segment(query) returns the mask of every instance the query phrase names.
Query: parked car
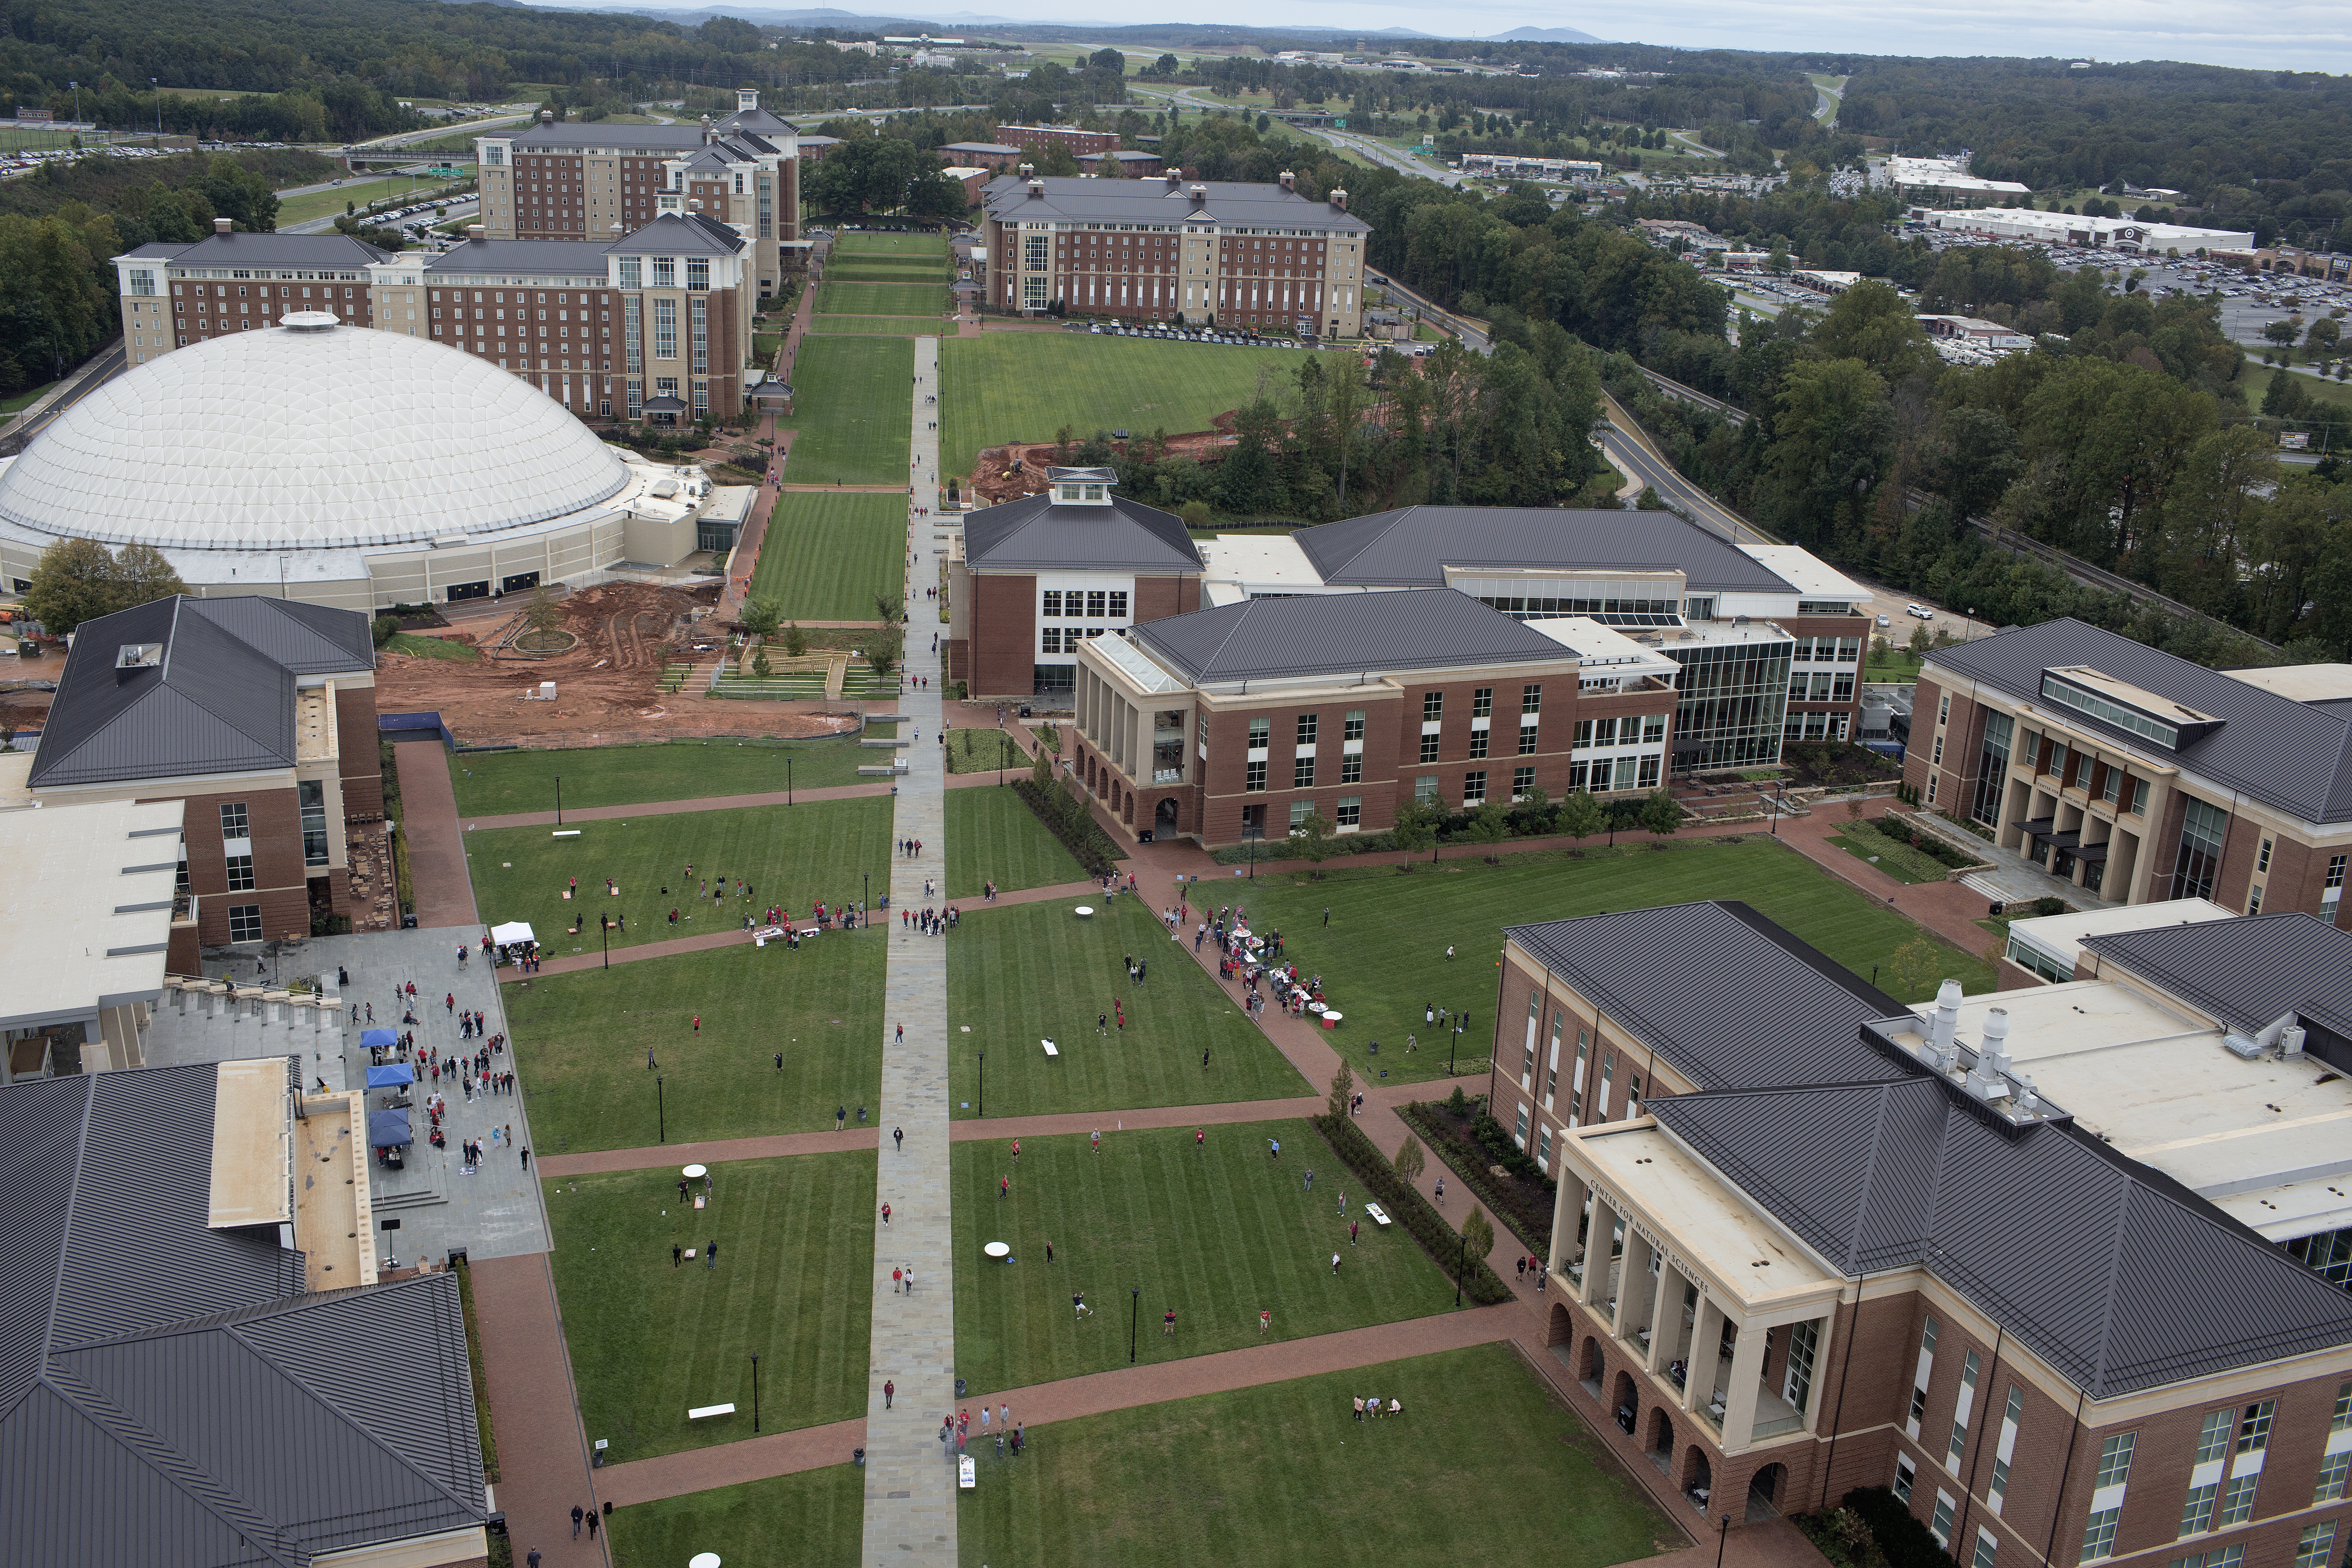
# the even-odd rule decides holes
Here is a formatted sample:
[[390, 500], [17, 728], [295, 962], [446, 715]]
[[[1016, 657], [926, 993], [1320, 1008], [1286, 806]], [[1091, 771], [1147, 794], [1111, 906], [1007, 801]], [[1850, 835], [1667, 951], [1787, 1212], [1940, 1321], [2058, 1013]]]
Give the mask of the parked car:
[[1910, 616], [1924, 621], [1931, 621], [1936, 617], [1933, 610], [1916, 604], [1908, 604], [1906, 612]]
[[1885, 614], [1878, 614], [1875, 618], [1876, 627], [1885, 628], [1891, 626], [1891, 617]]

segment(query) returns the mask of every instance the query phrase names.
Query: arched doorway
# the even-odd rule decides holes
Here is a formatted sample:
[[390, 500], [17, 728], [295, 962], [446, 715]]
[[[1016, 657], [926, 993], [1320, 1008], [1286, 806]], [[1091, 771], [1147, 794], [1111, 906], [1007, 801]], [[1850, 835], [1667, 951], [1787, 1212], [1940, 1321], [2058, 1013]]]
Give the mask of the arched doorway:
[[1633, 1379], [1629, 1373], [1620, 1371], [1612, 1384], [1612, 1409], [1619, 1427], [1630, 1436], [1636, 1430], [1637, 1398]]
[[1555, 1346], [1571, 1342], [1573, 1336], [1573, 1321], [1567, 1308], [1563, 1304], [1554, 1303], [1549, 1314], [1547, 1328], [1547, 1345]]
[[1672, 1418], [1665, 1408], [1660, 1407], [1653, 1412], [1650, 1438], [1645, 1447], [1651, 1461], [1664, 1474], [1670, 1474], [1675, 1453], [1676, 1436]]
[[1745, 1517], [1746, 1522], [1757, 1522], [1772, 1518], [1780, 1512], [1780, 1498], [1785, 1487], [1786, 1474], [1784, 1466], [1777, 1462], [1760, 1468], [1753, 1478], [1748, 1493]]
[[1173, 796], [1161, 799], [1154, 808], [1153, 829], [1156, 837], [1171, 836], [1179, 829], [1181, 811], [1179, 801]]
[[1685, 1449], [1684, 1486], [1685, 1495], [1704, 1511], [1712, 1495], [1713, 1482], [1711, 1464], [1704, 1449], [1695, 1444]]

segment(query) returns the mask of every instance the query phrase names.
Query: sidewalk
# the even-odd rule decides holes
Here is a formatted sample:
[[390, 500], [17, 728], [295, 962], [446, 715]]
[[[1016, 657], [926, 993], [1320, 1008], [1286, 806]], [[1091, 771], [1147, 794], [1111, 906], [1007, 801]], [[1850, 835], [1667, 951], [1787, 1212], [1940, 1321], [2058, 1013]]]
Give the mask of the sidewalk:
[[594, 1510], [601, 1500], [577, 1407], [576, 1394], [546, 1253], [481, 1261], [471, 1268], [487, 1389], [476, 1393], [488, 1405], [498, 1437], [501, 1478], [493, 1489], [495, 1506], [507, 1516], [516, 1562], [538, 1549], [547, 1568], [603, 1568], [610, 1562], [601, 1540], [570, 1539], [567, 1526], [572, 1506]]
[[[723, 796], [593, 807], [569, 807], [562, 816], [565, 822], [625, 819], [630, 817], [697, 813], [886, 795], [891, 787], [887, 778], [869, 783]], [[551, 810], [479, 816], [461, 824], [467, 831], [489, 831], [511, 827], [556, 826], [556, 814]], [[877, 748], [873, 753], [877, 764], [895, 754]]]
[[411, 881], [410, 891], [419, 928], [464, 927], [478, 936], [479, 921], [473, 897], [463, 834], [459, 826], [446, 752], [436, 740], [400, 741], [394, 749], [402, 798], [401, 831], [406, 835]]

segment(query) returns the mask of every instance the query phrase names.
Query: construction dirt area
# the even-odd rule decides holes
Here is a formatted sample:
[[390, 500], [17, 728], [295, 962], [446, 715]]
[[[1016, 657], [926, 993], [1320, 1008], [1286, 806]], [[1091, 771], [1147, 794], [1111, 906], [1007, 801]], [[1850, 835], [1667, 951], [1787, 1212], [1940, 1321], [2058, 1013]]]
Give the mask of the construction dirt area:
[[[1055, 443], [1018, 443], [982, 449], [975, 458], [970, 488], [983, 504], [995, 504], [1045, 491], [1049, 467], [1068, 460], [1058, 454]], [[1234, 443], [1233, 413], [1217, 416], [1215, 429], [1167, 437], [1163, 455], [1190, 457], [1202, 463], [1218, 460]], [[1149, 441], [1112, 442], [1116, 449], [1148, 454]]]
[[[840, 732], [855, 726], [856, 718], [820, 711], [821, 703], [719, 700], [704, 694], [725, 638], [710, 619], [719, 585], [715, 581], [688, 589], [627, 582], [606, 583], [559, 598], [562, 631], [578, 639], [566, 652], [531, 656], [506, 646], [521, 628], [529, 601], [518, 595], [510, 616], [469, 617], [464, 628], [428, 634], [479, 650], [473, 660], [419, 657], [387, 648], [380, 652], [376, 679], [377, 708], [383, 713], [436, 711], [461, 743], [509, 742], [531, 747], [586, 746], [665, 735], [751, 734], [797, 737]], [[556, 683], [554, 701], [537, 699], [542, 681]]]

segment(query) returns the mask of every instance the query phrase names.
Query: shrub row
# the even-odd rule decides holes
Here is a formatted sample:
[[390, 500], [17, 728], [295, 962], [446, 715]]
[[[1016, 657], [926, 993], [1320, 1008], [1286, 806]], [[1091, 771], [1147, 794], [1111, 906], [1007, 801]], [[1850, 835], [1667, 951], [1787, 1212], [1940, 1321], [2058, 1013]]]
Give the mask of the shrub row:
[[1041, 786], [1033, 779], [1014, 780], [1012, 785], [1043, 825], [1077, 858], [1093, 877], [1110, 875], [1116, 859], [1121, 858], [1118, 847], [1091, 816], [1084, 800], [1050, 786]]
[[[1397, 1222], [1401, 1223], [1450, 1278], [1461, 1258], [1462, 1236], [1448, 1226], [1427, 1198], [1403, 1179], [1349, 1118], [1323, 1114], [1309, 1119], [1336, 1153]], [[1482, 1259], [1476, 1259], [1462, 1284], [1465, 1298], [1482, 1306], [1514, 1299], [1512, 1291]]]
[[1547, 1205], [1538, 1213], [1520, 1195], [1497, 1184], [1481, 1165], [1454, 1156], [1464, 1149], [1454, 1131], [1441, 1116], [1436, 1106], [1413, 1101], [1399, 1109], [1402, 1119], [1424, 1140], [1464, 1187], [1497, 1216], [1528, 1251], [1544, 1258], [1550, 1256], [1551, 1210]]
[[1890, 1568], [1958, 1568], [1955, 1559], [1939, 1545], [1929, 1530], [1890, 1489], [1880, 1487], [1853, 1489], [1842, 1499], [1843, 1508], [1862, 1519]]
[[1884, 836], [1913, 848], [1948, 868], [1957, 868], [1982, 864], [1981, 859], [1948, 844], [1937, 835], [1914, 827], [1899, 814], [1889, 809], [1872, 826]]

